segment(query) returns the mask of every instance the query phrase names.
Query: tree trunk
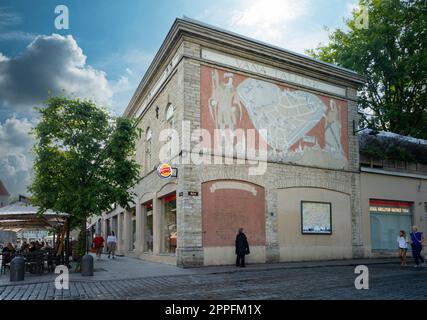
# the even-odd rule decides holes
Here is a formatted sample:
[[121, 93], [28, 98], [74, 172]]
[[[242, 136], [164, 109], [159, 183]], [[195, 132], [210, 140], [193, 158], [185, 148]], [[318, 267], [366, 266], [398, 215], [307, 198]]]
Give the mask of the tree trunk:
[[69, 220], [67, 220], [64, 225], [59, 231], [57, 239], [57, 243], [56, 248], [57, 256], [61, 255], [62, 257], [62, 253], [64, 250], [64, 245], [65, 231], [67, 227], [68, 221]]
[[64, 264], [64, 254], [63, 256], [64, 250], [64, 242], [65, 238], [67, 221], [65, 221], [65, 223], [59, 231], [57, 239], [57, 242], [55, 250], [56, 250], [56, 255], [61, 257], [60, 258], [61, 264]]
[[86, 218], [84, 218], [82, 222], [81, 239], [81, 246], [82, 250], [81, 251], [83, 255], [86, 254], [87, 254], [87, 242], [86, 225]]
[[70, 244], [70, 225], [68, 221], [66, 224], [66, 241], [65, 258], [65, 264], [68, 268], [69, 266], [69, 262]]

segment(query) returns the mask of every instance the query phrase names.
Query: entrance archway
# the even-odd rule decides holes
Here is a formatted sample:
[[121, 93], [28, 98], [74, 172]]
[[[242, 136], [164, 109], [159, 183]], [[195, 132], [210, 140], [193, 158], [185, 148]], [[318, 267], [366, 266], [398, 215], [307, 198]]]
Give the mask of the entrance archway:
[[265, 228], [265, 191], [263, 187], [245, 181], [235, 180], [215, 180], [202, 183], [202, 213], [203, 247], [229, 247], [234, 246], [235, 237], [239, 228], [243, 227], [251, 246], [264, 246], [266, 241]]

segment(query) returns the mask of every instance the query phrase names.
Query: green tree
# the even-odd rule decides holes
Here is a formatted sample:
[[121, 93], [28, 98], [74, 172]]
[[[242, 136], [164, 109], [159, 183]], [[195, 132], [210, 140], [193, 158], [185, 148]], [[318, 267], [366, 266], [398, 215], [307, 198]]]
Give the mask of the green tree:
[[[405, 1], [391, 0], [360, 0], [359, 7], [368, 11], [367, 28], [363, 28], [360, 19], [362, 11], [354, 10], [351, 18], [346, 21], [346, 30], [337, 29], [330, 34], [328, 44], [319, 46], [315, 49], [305, 51], [310, 55], [321, 60], [339, 65], [343, 67], [352, 69], [367, 77], [366, 85], [359, 91], [359, 107], [363, 114], [362, 125], [367, 125], [373, 128], [426, 139], [427, 135], [427, 1], [423, 0], [409, 0]], [[374, 117], [369, 116], [373, 113]]]
[[[134, 159], [135, 143], [139, 133], [134, 120], [126, 118], [117, 118], [110, 116], [107, 111], [97, 106], [90, 100], [71, 99], [63, 97], [50, 97], [46, 103], [45, 107], [37, 109], [41, 116], [39, 122], [33, 131], [36, 139], [35, 145], [34, 180], [29, 189], [32, 194], [32, 201], [39, 206], [42, 212], [49, 209], [70, 214], [69, 225], [71, 229], [79, 227], [86, 232], [86, 219], [91, 215], [99, 215], [111, 209], [113, 204], [117, 203], [124, 208], [128, 208], [134, 195], [131, 188], [139, 179], [139, 166]], [[85, 237], [81, 238], [81, 255], [85, 252]]]

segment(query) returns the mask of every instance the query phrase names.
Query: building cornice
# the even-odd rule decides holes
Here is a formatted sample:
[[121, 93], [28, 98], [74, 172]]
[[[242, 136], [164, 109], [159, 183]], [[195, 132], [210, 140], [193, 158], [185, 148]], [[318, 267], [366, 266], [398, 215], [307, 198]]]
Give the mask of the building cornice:
[[427, 180], [427, 175], [418, 174], [412, 173], [408, 173], [393, 171], [379, 169], [366, 167], [361, 167], [361, 172], [364, 173], [368, 173], [385, 175], [401, 177], [407, 178], [411, 178]]
[[329, 76], [342, 78], [343, 80], [353, 82], [354, 86], [357, 87], [365, 83], [365, 78], [352, 70], [344, 68], [328, 63], [297, 53], [266, 43], [206, 24], [192, 19], [186, 18], [184, 19], [176, 19], [175, 23], [179, 24], [181, 30], [200, 39], [204, 39], [222, 44], [226, 47], [232, 47], [244, 51], [267, 57], [271, 60], [276, 60], [287, 65], [291, 64], [316, 73], [322, 72]]

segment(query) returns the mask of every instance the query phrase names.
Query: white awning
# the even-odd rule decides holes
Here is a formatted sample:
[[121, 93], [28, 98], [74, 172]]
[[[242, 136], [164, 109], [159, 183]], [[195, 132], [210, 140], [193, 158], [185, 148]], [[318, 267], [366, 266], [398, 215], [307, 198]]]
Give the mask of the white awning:
[[63, 224], [69, 215], [65, 213], [58, 213], [51, 210], [48, 210], [42, 214], [38, 214], [39, 208], [37, 207], [22, 201], [18, 201], [0, 208], [0, 230], [32, 229], [35, 230], [51, 228], [52, 227]]

